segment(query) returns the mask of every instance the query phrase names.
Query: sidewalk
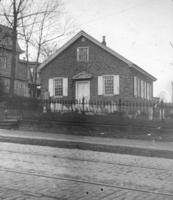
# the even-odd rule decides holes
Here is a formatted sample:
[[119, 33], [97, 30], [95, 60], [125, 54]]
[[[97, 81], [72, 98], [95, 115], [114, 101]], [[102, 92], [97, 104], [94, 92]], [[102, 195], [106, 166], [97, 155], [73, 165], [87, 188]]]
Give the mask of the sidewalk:
[[169, 158], [173, 159], [173, 142], [166, 142], [150, 141], [142, 140], [109, 138], [99, 137], [83, 136], [69, 135], [49, 133], [35, 132], [24, 131], [10, 130], [0, 129], [0, 142], [8, 142], [24, 144], [36, 145], [56, 147], [65, 148], [76, 148], [84, 150], [98, 151], [116, 153], [136, 155], [159, 157]]

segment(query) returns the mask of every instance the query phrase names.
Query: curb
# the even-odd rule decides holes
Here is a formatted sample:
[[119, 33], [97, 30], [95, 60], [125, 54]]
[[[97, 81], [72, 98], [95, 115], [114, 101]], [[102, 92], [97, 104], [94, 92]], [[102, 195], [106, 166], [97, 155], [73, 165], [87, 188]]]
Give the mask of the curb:
[[167, 150], [154, 149], [144, 148], [134, 147], [115, 145], [99, 144], [95, 143], [91, 143], [74, 141], [56, 140], [35, 139], [18, 137], [2, 137], [1, 135], [0, 140], [0, 142], [14, 143], [21, 144], [35, 145], [53, 147], [64, 148], [73, 149], [88, 150], [102, 152], [114, 153], [125, 154], [143, 156], [152, 157], [156, 157], [173, 159], [173, 151]]

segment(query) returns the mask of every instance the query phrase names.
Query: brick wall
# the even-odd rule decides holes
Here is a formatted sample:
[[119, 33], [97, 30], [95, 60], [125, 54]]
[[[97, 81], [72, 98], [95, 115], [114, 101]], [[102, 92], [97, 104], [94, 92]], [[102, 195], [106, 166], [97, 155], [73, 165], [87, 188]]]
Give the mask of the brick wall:
[[[80, 72], [85, 71], [93, 75], [92, 79], [90, 81], [90, 94], [91, 98], [98, 99], [104, 99], [104, 100], [112, 98], [120, 97], [124, 99], [134, 99], [133, 86], [133, 81], [134, 74], [139, 75], [142, 79], [146, 80], [147, 77], [137, 71], [132, 70], [126, 63], [119, 59], [113, 56], [107, 52], [90, 41], [86, 39], [83, 42], [80, 38], [68, 48], [64, 51], [56, 58], [50, 62], [47, 66], [42, 69], [40, 75], [41, 75], [41, 79], [42, 93], [48, 88], [48, 79], [56, 77], [68, 77], [69, 81], [68, 82], [68, 98], [70, 99], [75, 97], [75, 81], [71, 78]], [[101, 75], [105, 75], [106, 74], [112, 74], [119, 75], [120, 79], [120, 95], [116, 96], [108, 97], [102, 96], [98, 96], [98, 88], [97, 77]], [[83, 63], [77, 62], [76, 55], [76, 49], [81, 46], [89, 48], [89, 62]], [[151, 80], [148, 81], [152, 82]]]

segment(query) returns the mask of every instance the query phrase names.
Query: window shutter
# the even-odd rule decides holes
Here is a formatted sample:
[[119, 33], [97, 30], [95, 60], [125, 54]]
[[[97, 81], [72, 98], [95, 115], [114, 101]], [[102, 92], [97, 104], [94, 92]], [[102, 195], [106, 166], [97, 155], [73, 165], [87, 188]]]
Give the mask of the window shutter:
[[137, 77], [135, 75], [134, 80], [134, 96], [137, 97]]
[[49, 93], [51, 97], [54, 96], [54, 79], [49, 79], [48, 85], [49, 91]]
[[147, 99], [147, 83], [145, 81], [145, 99]]
[[137, 97], [138, 97], [142, 96], [140, 94], [141, 89], [140, 86], [141, 88], [140, 83], [140, 79], [138, 77], [137, 82]]
[[114, 95], [119, 95], [119, 75], [114, 75]]
[[149, 84], [149, 99], [152, 100], [152, 94], [153, 96], [152, 91], [152, 86], [153, 85]]
[[63, 96], [68, 96], [68, 78], [63, 78]]
[[102, 76], [98, 76], [98, 95], [103, 95], [103, 77]]
[[143, 98], [143, 80], [141, 80], [141, 98]]
[[79, 48], [77, 48], [77, 61], [79, 61]]

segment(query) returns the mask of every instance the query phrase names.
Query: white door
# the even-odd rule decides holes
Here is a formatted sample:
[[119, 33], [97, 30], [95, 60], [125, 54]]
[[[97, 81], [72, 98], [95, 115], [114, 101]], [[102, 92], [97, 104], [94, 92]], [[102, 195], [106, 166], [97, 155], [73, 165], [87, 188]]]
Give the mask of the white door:
[[76, 84], [76, 99], [81, 100], [82, 100], [83, 96], [87, 102], [90, 98], [90, 82], [88, 81], [77, 81]]

